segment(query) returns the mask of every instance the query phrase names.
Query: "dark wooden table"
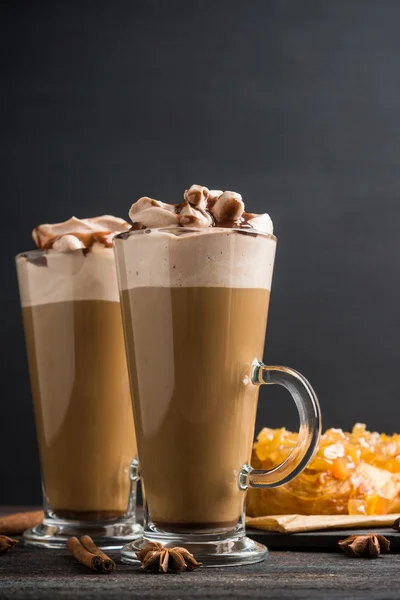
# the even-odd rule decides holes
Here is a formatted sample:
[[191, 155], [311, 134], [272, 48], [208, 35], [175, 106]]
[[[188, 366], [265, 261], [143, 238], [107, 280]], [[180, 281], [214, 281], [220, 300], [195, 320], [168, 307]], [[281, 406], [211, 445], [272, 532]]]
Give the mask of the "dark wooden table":
[[[280, 551], [271, 552], [269, 557], [263, 564], [241, 567], [202, 569], [191, 573], [159, 575], [142, 573], [139, 568], [118, 563], [117, 571], [110, 575], [100, 575], [90, 572], [65, 551], [39, 550], [17, 546], [13, 551], [0, 557], [0, 599], [15, 600], [23, 599], [48, 600], [67, 598], [81, 598], [86, 600], [147, 598], [180, 599], [227, 599], [232, 600], [246, 598], [263, 599], [341, 599], [348, 598], [364, 600], [400, 598], [400, 555], [387, 555], [374, 560], [348, 558], [340, 554]], [[118, 561], [118, 552], [109, 554]]]
[[54, 600], [68, 598], [91, 600], [112, 600], [161, 598], [166, 600], [205, 599], [220, 599], [233, 600], [245, 598], [260, 599], [311, 599], [326, 600], [335, 599], [390, 600], [400, 598], [400, 554], [385, 555], [376, 559], [351, 559], [339, 553], [284, 551], [273, 551], [265, 562], [250, 566], [203, 569], [190, 573], [176, 574], [145, 574], [137, 567], [120, 563], [118, 553], [109, 553], [117, 561], [117, 571], [110, 575], [99, 575], [90, 571], [80, 564], [66, 551], [31, 549], [19, 544], [14, 550], [0, 557], [0, 599]]

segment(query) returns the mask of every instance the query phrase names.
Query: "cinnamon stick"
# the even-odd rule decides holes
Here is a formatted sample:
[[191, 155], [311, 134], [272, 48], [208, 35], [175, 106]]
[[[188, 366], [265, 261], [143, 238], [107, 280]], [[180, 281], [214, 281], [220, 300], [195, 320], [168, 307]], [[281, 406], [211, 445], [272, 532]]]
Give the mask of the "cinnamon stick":
[[101, 557], [95, 555], [87, 550], [80, 542], [77, 537], [72, 537], [67, 540], [66, 545], [68, 549], [72, 554], [79, 562], [87, 567], [92, 570], [100, 573], [103, 572], [102, 567], [103, 561]]
[[15, 535], [21, 535], [24, 531], [33, 527], [41, 523], [44, 517], [44, 513], [41, 509], [37, 511], [21, 512], [0, 517], [0, 535], [12, 536]]
[[18, 541], [4, 535], [0, 535], [0, 555], [4, 554], [10, 550], [12, 550], [14, 547], [18, 542]]
[[107, 573], [112, 571], [116, 569], [116, 565], [114, 561], [110, 558], [99, 548], [95, 544], [90, 536], [85, 535], [80, 537], [80, 541], [84, 548], [91, 553], [103, 559], [103, 571]]

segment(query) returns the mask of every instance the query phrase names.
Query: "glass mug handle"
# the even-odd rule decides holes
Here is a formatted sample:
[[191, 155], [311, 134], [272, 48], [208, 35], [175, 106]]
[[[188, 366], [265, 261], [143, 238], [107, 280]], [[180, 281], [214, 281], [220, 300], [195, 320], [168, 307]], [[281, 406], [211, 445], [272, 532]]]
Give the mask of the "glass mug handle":
[[290, 454], [282, 463], [270, 470], [257, 470], [246, 464], [242, 469], [239, 480], [241, 489], [254, 488], [268, 488], [280, 486], [288, 482], [298, 475], [307, 465], [314, 453], [318, 444], [321, 428], [321, 420], [320, 409], [317, 397], [309, 382], [298, 372], [290, 368], [282, 366], [267, 366], [257, 361], [253, 362], [252, 383], [256, 385], [268, 384], [276, 384], [281, 385], [289, 391], [296, 405], [299, 414], [300, 426], [297, 442]]

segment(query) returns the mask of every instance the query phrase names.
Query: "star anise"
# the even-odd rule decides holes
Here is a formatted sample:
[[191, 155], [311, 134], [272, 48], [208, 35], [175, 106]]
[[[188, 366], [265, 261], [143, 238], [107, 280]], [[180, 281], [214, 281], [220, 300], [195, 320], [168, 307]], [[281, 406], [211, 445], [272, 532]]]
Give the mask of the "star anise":
[[12, 550], [14, 547], [18, 542], [18, 541], [9, 537], [4, 535], [0, 535], [0, 555], [4, 554], [10, 550]]
[[162, 544], [155, 542], [148, 542], [140, 551], [136, 553], [137, 558], [141, 561], [143, 570], [153, 572], [167, 573], [168, 570], [172, 572], [181, 572], [186, 570], [191, 571], [197, 568], [201, 565], [187, 549], [181, 547], [165, 548]]
[[345, 554], [357, 558], [377, 558], [381, 553], [383, 554], [389, 552], [390, 548], [390, 542], [382, 535], [371, 533], [373, 534], [361, 535], [352, 535], [343, 540], [339, 541], [338, 544]]

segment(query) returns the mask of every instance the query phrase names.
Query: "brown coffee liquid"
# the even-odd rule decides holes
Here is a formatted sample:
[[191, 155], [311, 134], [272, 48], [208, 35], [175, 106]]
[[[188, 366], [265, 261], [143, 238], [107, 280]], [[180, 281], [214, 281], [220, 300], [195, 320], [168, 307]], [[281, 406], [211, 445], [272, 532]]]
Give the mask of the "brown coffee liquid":
[[130, 463], [137, 454], [119, 302], [98, 300], [84, 301], [62, 302], [22, 308], [42, 470], [48, 504], [52, 512], [59, 517], [83, 520], [97, 520], [110, 519], [126, 514], [130, 488]]
[[127, 341], [128, 365], [130, 370], [140, 465], [152, 522], [164, 529], [178, 531], [189, 531], [232, 528], [236, 525], [242, 512], [245, 494], [238, 488], [238, 477], [241, 467], [250, 460], [259, 388], [250, 382], [253, 359], [262, 359], [269, 298], [268, 290], [218, 287], [141, 287], [122, 292]]

